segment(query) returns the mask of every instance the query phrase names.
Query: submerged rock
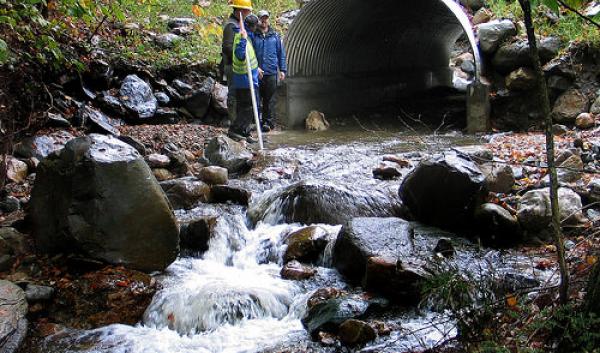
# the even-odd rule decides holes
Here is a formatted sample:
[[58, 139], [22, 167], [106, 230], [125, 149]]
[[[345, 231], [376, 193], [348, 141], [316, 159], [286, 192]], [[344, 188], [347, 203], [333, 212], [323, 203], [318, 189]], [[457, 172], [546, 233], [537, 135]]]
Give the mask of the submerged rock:
[[316, 274], [317, 270], [308, 266], [304, 265], [299, 262], [294, 260], [289, 262], [285, 264], [281, 271], [281, 277], [285, 279], [296, 280], [302, 280], [307, 279], [312, 277]]
[[299, 222], [305, 224], [325, 223], [335, 225], [343, 224], [355, 217], [391, 217], [400, 215], [402, 210], [398, 198], [389, 191], [377, 189], [361, 189], [355, 186], [351, 188], [340, 185], [307, 181], [302, 181], [275, 191], [251, 205], [249, 212], [250, 219], [255, 223], [261, 220], [273, 224]]
[[317, 226], [309, 226], [296, 231], [289, 235], [287, 241], [287, 248], [284, 257], [284, 261], [298, 260], [302, 262], [315, 263], [320, 257], [329, 241], [329, 233], [324, 228]]
[[459, 155], [451, 153], [447, 153], [422, 162], [405, 178], [399, 189], [399, 195], [416, 219], [425, 223], [445, 228], [458, 229], [467, 227], [471, 222], [475, 208], [482, 203], [487, 193], [485, 182], [485, 176], [477, 165], [471, 161]]
[[70, 141], [61, 153], [47, 158], [40, 164], [32, 194], [30, 215], [37, 247], [45, 253], [74, 252], [91, 258], [147, 271], [162, 270], [174, 260], [178, 252], [178, 232], [175, 220], [167, 199], [144, 160], [134, 148], [115, 138], [95, 134]]

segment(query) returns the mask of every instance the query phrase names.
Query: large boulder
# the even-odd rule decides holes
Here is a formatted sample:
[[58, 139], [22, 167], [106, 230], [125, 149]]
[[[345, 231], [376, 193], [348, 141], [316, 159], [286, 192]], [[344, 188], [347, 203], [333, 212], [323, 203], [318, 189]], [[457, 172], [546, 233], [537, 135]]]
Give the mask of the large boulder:
[[7, 353], [13, 353], [17, 352], [27, 333], [27, 329], [28, 325], [26, 317], [28, 310], [28, 305], [23, 290], [16, 285], [8, 281], [0, 280], [0, 306], [3, 310], [0, 310], [0, 352]]
[[577, 89], [571, 89], [562, 94], [556, 101], [551, 113], [554, 121], [558, 123], [573, 123], [579, 114], [587, 111], [589, 106], [589, 102], [586, 96]]
[[151, 87], [142, 79], [135, 75], [129, 75], [124, 79], [119, 92], [121, 101], [125, 107], [139, 119], [147, 119], [153, 117], [158, 107], [158, 103], [154, 95]]
[[485, 182], [485, 176], [476, 164], [458, 154], [446, 153], [421, 162], [404, 180], [399, 189], [399, 194], [402, 200], [416, 219], [428, 224], [451, 229], [463, 228], [469, 224], [472, 219], [475, 208], [482, 203], [487, 194]]
[[200, 202], [208, 202], [210, 195], [210, 187], [205, 183], [193, 177], [185, 177], [182, 178], [164, 181], [160, 182], [160, 185], [165, 192], [174, 209], [190, 209]]
[[505, 41], [517, 33], [514, 23], [510, 20], [506, 19], [496, 20], [485, 23], [478, 26], [477, 32], [479, 40], [479, 45], [483, 53], [491, 54]]
[[168, 200], [143, 159], [133, 147], [113, 137], [92, 134], [69, 142], [62, 151], [47, 158], [40, 164], [30, 203], [30, 213], [36, 244], [41, 251], [50, 253], [63, 252], [75, 252], [87, 257], [146, 271], [162, 270], [176, 258], [178, 251], [178, 229]]
[[[533, 233], [540, 232], [549, 228], [551, 221], [551, 209], [549, 192], [549, 188], [532, 190], [524, 194], [517, 207], [517, 217], [522, 228]], [[582, 204], [580, 196], [572, 190], [567, 188], [559, 188], [558, 193], [560, 217], [567, 224], [576, 224], [582, 222], [584, 218], [582, 211]]]
[[43, 159], [53, 152], [62, 149], [67, 142], [75, 138], [73, 135], [65, 131], [60, 131], [49, 134], [26, 138], [14, 146], [14, 154], [19, 157], [27, 159], [34, 157], [39, 160]]
[[253, 165], [252, 160], [252, 154], [239, 143], [225, 136], [218, 136], [210, 140], [205, 152], [205, 156], [212, 165], [219, 166], [227, 169], [229, 173], [234, 175], [239, 174], [243, 174], [249, 171]]
[[202, 119], [206, 114], [210, 106], [210, 103], [213, 90], [215, 86], [215, 80], [211, 78], [207, 78], [195, 89], [189, 94], [185, 97], [184, 108], [195, 118]]
[[340, 273], [354, 283], [363, 283], [367, 289], [377, 291], [397, 300], [415, 302], [419, 299], [422, 280], [427, 276], [415, 255], [412, 241], [413, 235], [413, 229], [410, 223], [399, 218], [354, 218], [344, 226], [335, 243], [333, 251], [333, 264]]
[[338, 185], [308, 181], [302, 181], [274, 191], [252, 204], [249, 213], [251, 220], [257, 222], [261, 220], [273, 224], [299, 222], [305, 224], [311, 224], [322, 223], [336, 225], [344, 223], [355, 217], [391, 217], [401, 215], [400, 200], [390, 191], [379, 189], [362, 189], [356, 186], [349, 188], [342, 185]]
[[[492, 60], [493, 67], [500, 73], [506, 74], [519, 68], [520, 67], [532, 67], [531, 60], [529, 56], [529, 46], [527, 40], [518, 40], [514, 42], [502, 45], [496, 52]], [[549, 61], [557, 55], [561, 45], [560, 39], [553, 37], [546, 37], [541, 39], [538, 44], [541, 63], [544, 64]]]

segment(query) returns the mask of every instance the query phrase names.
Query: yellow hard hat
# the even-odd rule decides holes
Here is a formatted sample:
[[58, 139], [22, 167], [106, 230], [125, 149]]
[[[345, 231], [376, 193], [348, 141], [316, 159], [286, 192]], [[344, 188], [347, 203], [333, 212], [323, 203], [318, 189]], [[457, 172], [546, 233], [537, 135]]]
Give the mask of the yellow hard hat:
[[251, 0], [230, 0], [229, 2], [229, 6], [234, 8], [251, 10], [253, 9]]

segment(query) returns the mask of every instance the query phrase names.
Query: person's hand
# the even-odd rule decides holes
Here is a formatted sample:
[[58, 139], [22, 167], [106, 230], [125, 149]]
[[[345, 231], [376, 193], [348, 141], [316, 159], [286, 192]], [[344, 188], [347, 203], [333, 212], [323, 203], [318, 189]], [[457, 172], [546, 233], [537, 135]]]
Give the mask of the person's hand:
[[239, 22], [240, 34], [242, 38], [247, 39], [247, 33], [245, 29], [245, 27], [243, 21], [243, 16], [240, 12], [239, 18]]
[[280, 71], [279, 74], [279, 80], [281, 81], [285, 80], [286, 75], [285, 74], [285, 73]]
[[258, 68], [258, 75], [259, 79], [262, 79], [264, 75], [264, 70], [263, 70], [260, 68]]

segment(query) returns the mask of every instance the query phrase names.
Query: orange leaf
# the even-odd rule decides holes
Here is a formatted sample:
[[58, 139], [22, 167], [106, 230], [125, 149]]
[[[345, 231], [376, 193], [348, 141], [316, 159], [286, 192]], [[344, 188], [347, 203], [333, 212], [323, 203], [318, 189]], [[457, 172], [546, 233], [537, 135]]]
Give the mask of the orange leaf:
[[200, 17], [202, 16], [203, 12], [202, 8], [198, 5], [193, 5], [192, 7], [192, 11], [195, 16]]
[[586, 262], [590, 265], [594, 265], [598, 260], [596, 256], [591, 255], [586, 257]]
[[518, 302], [516, 297], [512, 295], [510, 295], [506, 298], [506, 302], [509, 307], [514, 307], [516, 306]]

